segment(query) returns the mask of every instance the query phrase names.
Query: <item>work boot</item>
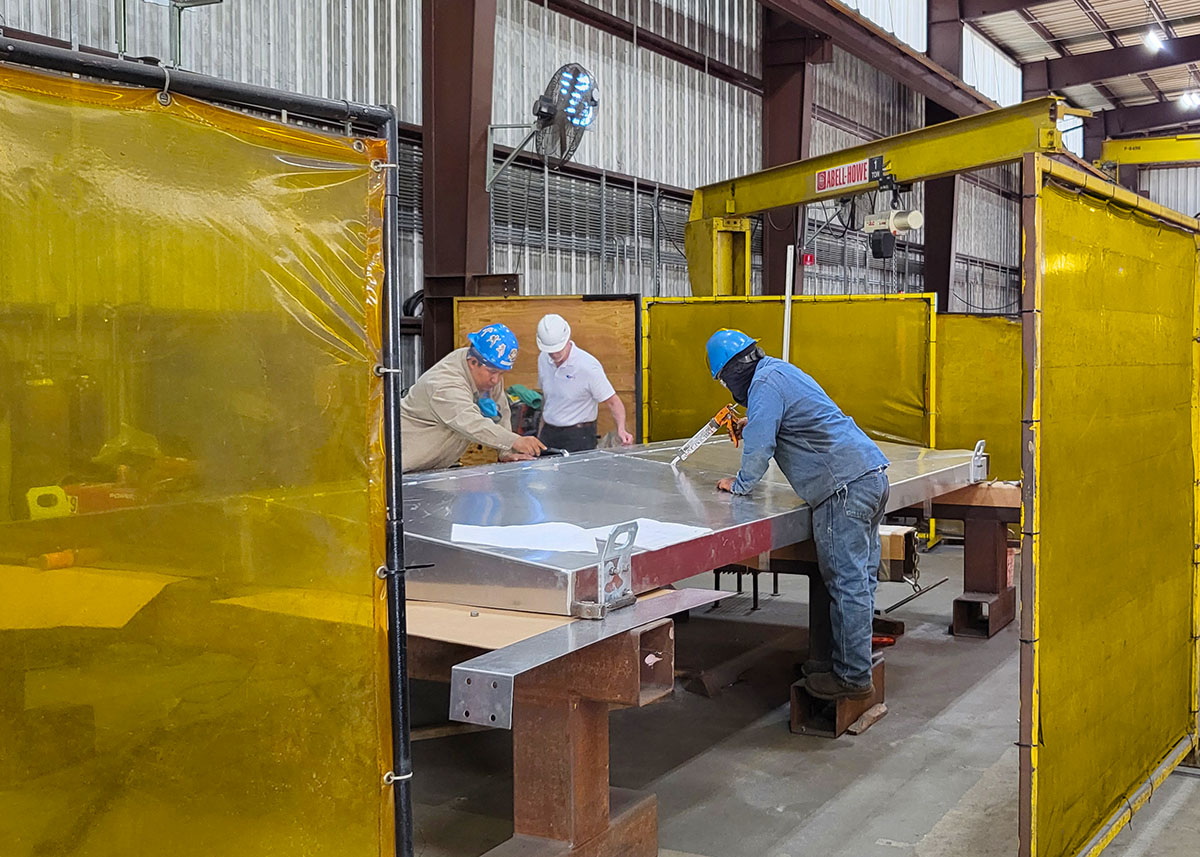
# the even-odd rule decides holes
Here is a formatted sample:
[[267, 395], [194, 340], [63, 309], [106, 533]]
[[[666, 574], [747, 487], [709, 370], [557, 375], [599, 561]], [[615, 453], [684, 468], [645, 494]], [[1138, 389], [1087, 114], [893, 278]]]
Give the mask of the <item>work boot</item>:
[[832, 673], [833, 672], [811, 674], [806, 679], [806, 687], [809, 694], [814, 697], [825, 700], [852, 699], [865, 699], [871, 697], [875, 691], [873, 683], [870, 679], [866, 685], [852, 685], [846, 683]]
[[819, 673], [832, 673], [832, 662], [819, 660], [810, 658], [804, 661], [800, 666], [800, 673], [806, 678]]

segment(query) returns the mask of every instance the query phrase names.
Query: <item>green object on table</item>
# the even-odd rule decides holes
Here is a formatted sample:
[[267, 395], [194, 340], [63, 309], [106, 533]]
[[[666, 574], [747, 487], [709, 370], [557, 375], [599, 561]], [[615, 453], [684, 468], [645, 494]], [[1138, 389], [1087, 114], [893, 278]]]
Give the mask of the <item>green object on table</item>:
[[544, 398], [541, 392], [529, 388], [523, 385], [516, 384], [508, 387], [506, 391], [513, 400], [519, 401], [528, 406], [535, 409], [539, 409], [543, 406]]

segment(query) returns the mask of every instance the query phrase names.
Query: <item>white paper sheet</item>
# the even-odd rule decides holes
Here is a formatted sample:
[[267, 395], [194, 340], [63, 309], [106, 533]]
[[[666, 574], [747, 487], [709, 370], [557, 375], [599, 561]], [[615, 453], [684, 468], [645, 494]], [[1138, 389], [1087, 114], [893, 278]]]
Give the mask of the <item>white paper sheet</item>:
[[[712, 529], [670, 522], [666, 522], [645, 518], [636, 519], [638, 526], [635, 547], [645, 550], [654, 550], [685, 541], [710, 533]], [[595, 539], [606, 539], [617, 524], [607, 526], [591, 529], [587, 531]]]
[[[587, 529], [566, 522], [548, 522], [539, 524], [502, 526], [484, 526], [452, 524], [451, 541], [458, 543], [469, 543], [501, 548], [589, 553], [597, 553], [596, 539], [607, 539], [609, 534], [619, 523]], [[713, 532], [706, 528], [639, 517], [635, 548], [643, 550], [655, 550]]]

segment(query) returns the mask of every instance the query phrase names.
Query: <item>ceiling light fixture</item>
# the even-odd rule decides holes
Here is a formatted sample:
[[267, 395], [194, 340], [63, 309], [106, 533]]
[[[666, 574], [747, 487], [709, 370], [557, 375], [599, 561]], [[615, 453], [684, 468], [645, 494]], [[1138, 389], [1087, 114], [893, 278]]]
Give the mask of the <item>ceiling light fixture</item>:
[[1151, 29], [1144, 35], [1143, 39], [1144, 45], [1153, 52], [1158, 52], [1164, 48], [1164, 42], [1163, 38], [1158, 31]]
[[1191, 91], [1184, 93], [1180, 100], [1185, 109], [1195, 109], [1200, 108], [1200, 92], [1196, 91]]

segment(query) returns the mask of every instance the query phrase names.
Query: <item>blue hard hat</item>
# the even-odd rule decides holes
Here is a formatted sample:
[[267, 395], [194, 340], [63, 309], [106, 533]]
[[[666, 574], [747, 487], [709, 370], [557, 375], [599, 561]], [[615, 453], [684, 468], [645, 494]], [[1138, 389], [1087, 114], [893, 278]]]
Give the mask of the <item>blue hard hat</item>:
[[740, 331], [731, 329], [721, 329], [714, 333], [709, 339], [706, 346], [708, 366], [715, 380], [721, 371], [732, 358], [757, 342], [755, 339]]
[[513, 369], [518, 352], [518, 341], [515, 335], [507, 326], [501, 323], [495, 323], [484, 327], [479, 331], [468, 334], [468, 339], [476, 354], [487, 364], [493, 368], [505, 371]]

